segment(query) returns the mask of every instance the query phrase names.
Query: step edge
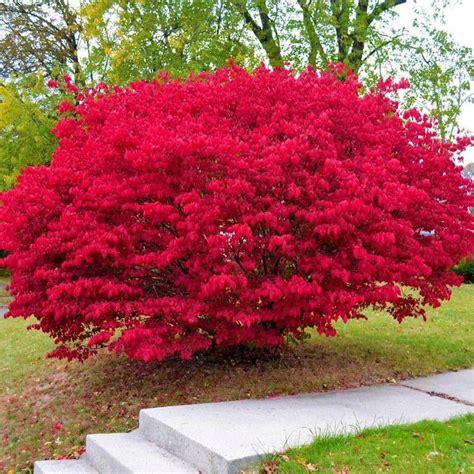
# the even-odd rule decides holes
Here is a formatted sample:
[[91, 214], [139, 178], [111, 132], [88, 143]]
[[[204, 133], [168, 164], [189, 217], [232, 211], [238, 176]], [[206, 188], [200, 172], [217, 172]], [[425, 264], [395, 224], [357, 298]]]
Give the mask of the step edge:
[[81, 464], [87, 464], [88, 470], [92, 473], [99, 474], [96, 468], [83, 456], [78, 459], [56, 460], [39, 460], [34, 462], [33, 470], [33, 474], [48, 474], [48, 470], [46, 466], [53, 463], [70, 462], [72, 463], [77, 462]]
[[[118, 469], [122, 473], [146, 472], [159, 469], [153, 463], [161, 464], [173, 472], [188, 473], [193, 472], [197, 474], [198, 470], [190, 463], [159, 446], [149, 440], [141, 434], [138, 430], [126, 433], [97, 433], [88, 435], [86, 439], [86, 456], [88, 455], [89, 462], [98, 468], [101, 474], [104, 468], [108, 472], [116, 473]], [[121, 452], [116, 452], [113, 447], [114, 437], [121, 437], [116, 441], [122, 443], [127, 443], [127, 437], [131, 437], [130, 441], [134, 446], [125, 447], [125, 450], [129, 449], [128, 454], [123, 454], [125, 456], [135, 455], [134, 448], [138, 448], [138, 452], [152, 450], [145, 455], [148, 460], [146, 465], [142, 466], [136, 464], [137, 458], [132, 460], [128, 457], [123, 457]], [[99, 456], [95, 462], [94, 461], [94, 456]], [[138, 443], [144, 446], [138, 446], [134, 443]], [[99, 461], [101, 465], [99, 469]]]
[[[111, 434], [109, 433], [95, 433], [86, 435], [86, 450], [84, 456], [87, 462], [93, 466], [100, 474], [115, 474], [119, 472], [122, 474], [133, 474], [133, 472], [116, 459], [112, 454], [102, 447], [99, 443], [95, 441], [94, 436], [104, 434]], [[112, 433], [115, 434], [122, 434], [120, 433]], [[105, 460], [101, 462], [100, 460]]]
[[234, 463], [241, 460], [230, 459], [229, 460], [193, 439], [187, 437], [174, 428], [148, 413], [149, 409], [144, 409], [140, 411], [139, 420], [139, 430], [142, 436], [153, 443], [194, 467], [204, 474], [231, 474], [235, 472], [240, 472], [232, 469]]

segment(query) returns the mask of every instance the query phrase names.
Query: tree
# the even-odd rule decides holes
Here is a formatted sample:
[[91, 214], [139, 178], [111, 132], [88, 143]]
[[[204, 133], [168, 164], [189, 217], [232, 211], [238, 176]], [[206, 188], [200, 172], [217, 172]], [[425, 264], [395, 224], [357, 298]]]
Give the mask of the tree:
[[0, 243], [10, 254], [5, 261], [12, 273], [10, 316], [36, 315], [38, 328], [52, 336], [57, 344], [53, 357], [84, 358], [103, 345], [142, 361], [159, 360], [176, 355], [185, 359], [200, 351], [227, 350], [243, 345], [271, 347], [283, 344], [287, 336], [302, 337], [309, 326], [330, 337], [335, 334], [334, 321], [359, 318], [367, 307], [384, 308], [397, 320], [425, 315], [425, 305], [437, 306], [450, 296], [450, 286], [462, 282], [450, 269], [474, 248], [474, 219], [467, 210], [474, 202], [474, 184], [463, 177], [451, 157], [471, 141], [446, 142], [432, 132], [432, 122], [414, 109], [401, 114], [386, 94], [399, 86], [383, 80], [378, 89], [361, 96], [359, 80], [349, 73], [340, 81], [341, 64], [331, 72], [304, 71], [296, 75], [287, 70], [261, 68], [251, 73], [235, 67], [182, 80], [135, 81], [129, 88], [109, 90], [103, 84], [74, 103], [60, 104], [64, 116], [55, 130], [60, 142], [51, 167], [32, 167], [23, 172], [16, 187], [1, 196]]
[[298, 58], [298, 63], [310, 64], [316, 67], [326, 67], [329, 62], [338, 62], [348, 65], [355, 73], [359, 70], [368, 55], [367, 48], [377, 35], [374, 25], [384, 14], [399, 5], [406, 3], [406, 0], [380, 0], [376, 1], [364, 0], [300, 0], [294, 1], [258, 0], [231, 0], [241, 14], [245, 22], [253, 32], [267, 55], [271, 66], [282, 65], [285, 59], [279, 38], [284, 38], [288, 41], [287, 32], [293, 29], [292, 44], [289, 49], [289, 58], [294, 57], [293, 42], [304, 46], [295, 50], [296, 54], [307, 53]]
[[[385, 62], [385, 69], [389, 75], [401, 74], [396, 70], [409, 71], [411, 88], [400, 98], [406, 108], [414, 106], [425, 111], [437, 120], [436, 127], [442, 138], [452, 139], [456, 136], [459, 127], [458, 122], [462, 106], [467, 103], [473, 103], [474, 95], [471, 90], [471, 84], [474, 78], [474, 57], [471, 49], [456, 44], [447, 33], [429, 25], [420, 24], [416, 33], [400, 41], [398, 50], [393, 53], [393, 62]], [[382, 56], [378, 61], [384, 61]]]
[[33, 2], [18, 0], [7, 0], [0, 3], [0, 105], [0, 189], [5, 189], [14, 185], [19, 172], [26, 166], [50, 163], [57, 141], [51, 130], [58, 118], [56, 107], [59, 99], [57, 94], [50, 90], [46, 85], [48, 78], [57, 78], [67, 71], [72, 71], [77, 84], [84, 87], [87, 58], [83, 53], [81, 61], [81, 20], [76, 9], [66, 0], [51, 0], [39, 2]]
[[79, 57], [81, 27], [77, 12], [68, 0], [52, 0], [37, 2], [28, 2], [20, 0], [7, 0], [0, 2], [0, 74], [5, 80], [13, 75], [18, 76], [42, 73], [48, 76], [54, 76], [69, 69], [75, 74], [77, 82], [81, 79], [81, 67]]
[[0, 84], [0, 190], [4, 190], [13, 186], [20, 171], [26, 166], [49, 163], [57, 143], [56, 137], [50, 132], [58, 118], [55, 109], [56, 100], [46, 86], [43, 75], [36, 76], [30, 75], [14, 82]]
[[[123, 1], [103, 0], [84, 0], [79, 5], [63, 0], [40, 2], [9, 0], [0, 3], [0, 70], [6, 88], [21, 88], [18, 84], [29, 80], [30, 72], [35, 76], [58, 77], [67, 69], [72, 71], [76, 82], [81, 87], [102, 81], [121, 84], [142, 78], [151, 79], [165, 71], [172, 77], [183, 77], [199, 71], [211, 71], [226, 64], [230, 58], [243, 67], [251, 69], [261, 61], [278, 68], [288, 61], [294, 70], [304, 70], [309, 63], [317, 69], [326, 69], [330, 63], [342, 63], [359, 74], [365, 90], [375, 87], [381, 76], [405, 77], [412, 83], [412, 89], [398, 94], [398, 100], [406, 110], [414, 105], [437, 118], [436, 128], [444, 138], [455, 139], [459, 114], [463, 104], [474, 99], [470, 89], [474, 71], [472, 50], [457, 45], [438, 24], [447, 0], [433, 0], [433, 11], [438, 13], [433, 21], [422, 10], [417, 12], [413, 31], [394, 23], [397, 12], [409, 5], [405, 0], [134, 0]], [[9, 142], [9, 157], [5, 169], [19, 170], [24, 165], [38, 163], [38, 159], [26, 160], [23, 145], [16, 150], [14, 140]], [[55, 116], [53, 99], [47, 112], [45, 99], [51, 95], [41, 93], [38, 97], [22, 89], [30, 105], [40, 109], [49, 117]], [[18, 117], [10, 124], [4, 119], [1, 133], [14, 136]], [[51, 135], [46, 131], [39, 143], [51, 143]], [[47, 156], [50, 150], [47, 146], [38, 156]], [[13, 110], [7, 117], [16, 116]]]
[[249, 68], [256, 64], [254, 54], [247, 38], [248, 34], [237, 13], [229, 9], [224, 0], [134, 0], [126, 2], [118, 2], [95, 0], [88, 3], [82, 10], [85, 21], [85, 35], [91, 42], [91, 55], [95, 71], [102, 71], [102, 77], [117, 83], [125, 83], [133, 79], [154, 77], [161, 71], [169, 72], [173, 76], [183, 77], [190, 73], [215, 69], [228, 63], [230, 57]]

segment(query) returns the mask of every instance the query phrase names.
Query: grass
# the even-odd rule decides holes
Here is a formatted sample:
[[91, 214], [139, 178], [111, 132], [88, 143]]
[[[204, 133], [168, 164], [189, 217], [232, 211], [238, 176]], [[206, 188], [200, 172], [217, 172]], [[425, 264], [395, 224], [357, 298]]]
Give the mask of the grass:
[[283, 394], [354, 387], [382, 382], [393, 382], [405, 378], [474, 366], [474, 285], [466, 285], [454, 291], [452, 299], [436, 311], [429, 312], [429, 321], [407, 320], [400, 325], [383, 313], [369, 314], [369, 320], [352, 321], [346, 326], [340, 324], [336, 338], [314, 336], [304, 344], [286, 347], [279, 357], [256, 357], [215, 359], [208, 356], [185, 362], [173, 361], [145, 364], [126, 360], [104, 352], [82, 364], [45, 359], [44, 354], [52, 348], [52, 342], [43, 334], [24, 330], [31, 321], [12, 319], [0, 320], [0, 473], [8, 470], [29, 471], [34, 460], [76, 456], [80, 453], [87, 433], [131, 430], [137, 426], [139, 409], [147, 407], [249, 398], [260, 398]]
[[465, 473], [474, 471], [474, 413], [445, 422], [425, 421], [410, 425], [392, 426], [385, 428], [363, 430], [355, 436], [347, 436], [323, 437], [304, 447], [292, 449], [273, 457], [261, 466], [264, 473], [284, 473], [293, 474], [313, 472], [332, 473], [373, 473], [380, 472], [403, 473]]

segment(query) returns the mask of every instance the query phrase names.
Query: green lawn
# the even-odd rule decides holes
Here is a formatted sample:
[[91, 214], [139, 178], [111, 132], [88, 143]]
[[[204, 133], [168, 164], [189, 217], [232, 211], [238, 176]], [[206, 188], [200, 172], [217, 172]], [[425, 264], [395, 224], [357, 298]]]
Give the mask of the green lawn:
[[132, 362], [104, 352], [82, 364], [46, 359], [43, 355], [53, 347], [46, 335], [24, 329], [31, 321], [7, 319], [0, 322], [0, 473], [10, 469], [29, 470], [33, 460], [77, 455], [83, 447], [85, 435], [92, 432], [126, 431], [136, 427], [139, 409], [146, 407], [248, 398], [258, 398], [283, 394], [353, 387], [474, 366], [474, 285], [466, 285], [454, 291], [452, 299], [436, 311], [431, 311], [427, 323], [420, 320], [406, 320], [401, 326], [384, 313], [370, 314], [369, 320], [350, 321], [346, 327], [340, 323], [338, 336], [333, 338], [314, 336], [304, 344], [290, 346], [284, 349], [279, 357], [250, 354], [243, 358], [215, 359], [209, 356], [186, 362], [171, 361], [161, 364]]
[[426, 421], [410, 425], [393, 426], [385, 428], [364, 430], [355, 436], [324, 437], [317, 439], [311, 444], [302, 448], [290, 449], [273, 457], [263, 465], [262, 471], [266, 473], [284, 473], [293, 474], [313, 472], [332, 473], [373, 473], [380, 472], [403, 473], [466, 473], [474, 471], [474, 414], [464, 416], [444, 422]]

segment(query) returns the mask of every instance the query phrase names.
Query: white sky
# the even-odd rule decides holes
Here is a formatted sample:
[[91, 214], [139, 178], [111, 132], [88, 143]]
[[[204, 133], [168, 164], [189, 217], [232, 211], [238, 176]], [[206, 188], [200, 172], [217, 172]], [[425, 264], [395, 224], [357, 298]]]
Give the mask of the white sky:
[[[474, 0], [450, 0], [452, 4], [446, 9], [445, 24], [443, 28], [452, 35], [456, 41], [462, 45], [467, 46], [474, 49], [474, 29], [473, 25], [474, 17]], [[474, 133], [474, 104], [464, 104], [460, 120], [460, 124], [461, 128], [469, 130], [470, 133]], [[407, 27], [411, 26], [413, 19], [413, 0], [408, 0], [406, 4], [400, 5], [397, 9], [399, 16], [398, 22]], [[465, 163], [474, 162], [474, 147], [471, 147], [464, 153]], [[416, 0], [417, 5], [429, 11], [431, 0]], [[474, 82], [471, 89], [474, 94]]]

